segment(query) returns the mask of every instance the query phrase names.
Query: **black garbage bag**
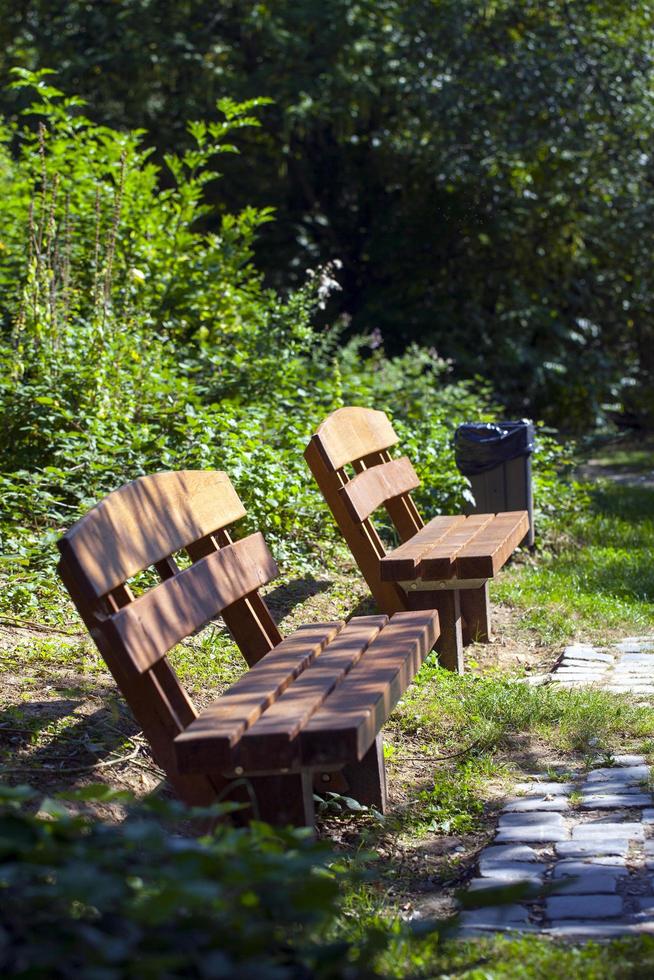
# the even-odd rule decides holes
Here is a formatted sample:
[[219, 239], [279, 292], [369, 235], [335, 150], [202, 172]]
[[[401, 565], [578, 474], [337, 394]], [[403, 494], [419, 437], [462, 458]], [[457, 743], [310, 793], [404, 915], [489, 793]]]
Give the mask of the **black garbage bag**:
[[481, 474], [511, 460], [531, 454], [534, 448], [534, 425], [526, 419], [515, 422], [485, 423], [471, 423], [460, 425], [455, 432], [454, 443], [456, 463], [461, 473], [469, 477]]

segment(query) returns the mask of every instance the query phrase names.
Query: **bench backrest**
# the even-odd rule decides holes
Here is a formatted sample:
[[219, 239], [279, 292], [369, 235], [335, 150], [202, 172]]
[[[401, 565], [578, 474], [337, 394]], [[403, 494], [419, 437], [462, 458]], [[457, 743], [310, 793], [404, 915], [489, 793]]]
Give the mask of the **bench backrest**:
[[[208, 803], [217, 795], [210, 777], [183, 776], [177, 772], [172, 741], [198, 714], [165, 655], [179, 642], [221, 614], [248, 664], [253, 665], [282, 640], [279, 631], [257, 590], [279, 573], [260, 532], [233, 542], [227, 528], [246, 513], [226, 473], [206, 471], [163, 472], [140, 478], [108, 495], [58, 541], [61, 558], [57, 569], [80, 614], [153, 749], [156, 758], [182, 797], [189, 803]], [[157, 571], [158, 582], [135, 598], [128, 581], [150, 567]], [[184, 551], [192, 563], [180, 569], [174, 556]]]
[[[410, 494], [420, 482], [408, 457], [392, 458], [388, 450], [400, 441], [384, 412], [359, 407], [345, 407], [335, 411], [324, 420], [313, 435], [305, 452], [305, 458], [378, 604], [387, 614], [407, 608], [405, 594], [395, 583], [381, 581], [379, 563], [386, 553], [383, 543], [370, 519], [375, 510], [384, 505], [402, 542], [407, 541], [424, 525]], [[348, 465], [355, 473], [348, 473]]]

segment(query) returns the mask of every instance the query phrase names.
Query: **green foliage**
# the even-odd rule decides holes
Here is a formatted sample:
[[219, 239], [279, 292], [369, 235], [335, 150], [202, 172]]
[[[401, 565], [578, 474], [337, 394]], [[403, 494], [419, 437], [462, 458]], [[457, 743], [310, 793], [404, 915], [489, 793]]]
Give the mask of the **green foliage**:
[[[161, 156], [187, 141], [185, 113], [209, 117], [220, 95], [241, 101], [263, 93], [273, 98], [265, 128], [244, 133], [249, 151], [236, 167], [228, 161], [230, 201], [274, 205], [281, 220], [265, 229], [260, 257], [277, 282], [301, 281], [303, 267], [339, 256], [346, 265], [341, 309], [353, 318], [353, 331], [363, 334], [380, 327], [392, 353], [415, 339], [455, 359], [460, 374], [489, 376], [512, 409], [582, 429], [592, 424], [606, 403], [651, 418], [650, 386], [654, 372], [649, 271], [654, 215], [650, 187], [653, 126], [651, 34], [654, 10], [651, 0], [571, 3], [564, 0], [422, 0], [325, 0], [279, 0], [274, 4], [234, 0], [208, 17], [202, 0], [153, 4], [147, 0], [120, 0], [109, 6], [74, 0], [56, 8], [40, 0], [21, 18], [21, 7], [7, 10], [1, 23], [4, 75], [10, 66], [58, 65], [66, 84], [85, 95], [103, 123], [151, 129]], [[26, 101], [20, 92], [4, 102], [13, 112]]]
[[374, 976], [374, 958], [388, 943], [380, 929], [369, 929], [358, 946], [328, 935], [338, 914], [344, 882], [356, 880], [325, 846], [312, 842], [305, 832], [274, 830], [262, 823], [240, 830], [221, 825], [211, 834], [195, 839], [172, 832], [181, 820], [203, 821], [224, 811], [225, 805], [190, 812], [180, 805], [155, 800], [133, 807], [123, 824], [103, 823], [87, 814], [88, 803], [130, 802], [129, 795], [93, 785], [62, 798], [42, 800], [34, 814], [37, 795], [26, 787], [0, 788], [0, 890], [3, 910], [0, 949], [0, 968], [4, 977], [191, 977], [330, 978]]
[[[593, 489], [581, 506], [568, 509], [566, 519], [551, 522], [551, 537], [557, 547], [540, 555], [538, 563], [522, 568], [518, 574], [506, 574], [492, 584], [494, 596], [521, 609], [521, 627], [538, 633], [542, 642], [559, 644], [577, 635], [601, 643], [606, 642], [607, 632], [619, 629], [643, 633], [653, 627], [654, 573], [650, 557], [654, 542], [654, 505], [652, 492], [645, 489], [605, 483]], [[558, 494], [555, 484], [552, 499], [557, 502]]]
[[[299, 570], [338, 536], [302, 458], [310, 434], [327, 412], [344, 403], [371, 405], [388, 411], [424, 482], [418, 501], [429, 515], [459, 510], [470, 490], [454, 465], [451, 441], [455, 425], [465, 420], [491, 418], [498, 410], [484, 381], [452, 382], [449, 363], [433, 352], [412, 346], [403, 356], [387, 358], [378, 334], [343, 344], [337, 331], [317, 332], [310, 320], [337, 285], [337, 265], [308, 273], [305, 287], [284, 299], [264, 287], [252, 260], [253, 238], [270, 213], [249, 208], [235, 216], [219, 207], [220, 233], [207, 230], [206, 186], [216, 180], [215, 155], [236, 149], [226, 139], [256, 126], [251, 104], [221, 103], [224, 122], [189, 124], [195, 148], [166, 159], [173, 184], [164, 188], [141, 133], [122, 133], [90, 122], [77, 98], [67, 98], [50, 83], [48, 73], [21, 73], [16, 85], [37, 94], [27, 113], [37, 128], [7, 126], [0, 203], [4, 247], [0, 252], [0, 277], [8, 286], [0, 301], [0, 465], [3, 608], [63, 614], [53, 575], [54, 539], [96, 500], [129, 479], [160, 469], [217, 468], [227, 470], [249, 510], [244, 529], [262, 528], [278, 558]], [[548, 442], [543, 472], [552, 475], [557, 453]], [[560, 491], [552, 478], [546, 496]]]
[[[604, 691], [582, 690], [562, 690], [554, 685], [530, 686], [505, 676], [455, 675], [438, 667], [435, 661], [428, 660], [405, 695], [398, 711], [397, 722], [402, 732], [449, 749], [463, 750], [467, 747], [472, 757], [479, 756], [478, 771], [486, 765], [487, 754], [506, 746], [515, 734], [533, 733], [559, 750], [597, 754], [618, 750], [626, 737], [645, 738], [654, 722], [654, 708], [635, 704]], [[448, 793], [467, 795], [475, 790], [474, 781], [475, 771], [465, 760], [446, 777], [456, 784]]]

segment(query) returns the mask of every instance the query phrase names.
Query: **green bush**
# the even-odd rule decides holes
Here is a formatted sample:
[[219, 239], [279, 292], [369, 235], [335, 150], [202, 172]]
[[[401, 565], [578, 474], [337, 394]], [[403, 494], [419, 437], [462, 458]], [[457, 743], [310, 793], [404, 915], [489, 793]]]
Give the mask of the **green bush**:
[[79, 977], [106, 980], [117, 978], [251, 978], [255, 980], [301, 980], [375, 977], [374, 960], [388, 944], [391, 932], [372, 927], [354, 945], [338, 935], [337, 921], [343, 898], [343, 886], [357, 879], [325, 846], [314, 842], [302, 831], [280, 831], [258, 823], [245, 830], [224, 825], [200, 838], [181, 836], [166, 825], [204, 818], [222, 809], [188, 811], [179, 804], [154, 800], [132, 807], [122, 824], [101, 822], [85, 811], [86, 802], [128, 801], [128, 794], [113, 793], [105, 787], [90, 787], [69, 795], [67, 805], [60, 799], [41, 800], [27, 787], [0, 787], [0, 971], [4, 977], [61, 978]]
[[[227, 470], [248, 510], [246, 529], [262, 528], [276, 556], [292, 571], [309, 567], [338, 535], [304, 462], [303, 451], [314, 428], [327, 413], [343, 404], [370, 405], [389, 412], [423, 482], [417, 501], [428, 515], [459, 510], [469, 492], [468, 482], [456, 471], [451, 444], [454, 427], [464, 420], [489, 419], [499, 412], [484, 381], [452, 382], [449, 363], [432, 351], [413, 347], [400, 357], [387, 358], [376, 334], [343, 343], [338, 330], [320, 331], [312, 325], [313, 314], [337, 285], [337, 265], [308, 272], [305, 287], [285, 298], [265, 288], [251, 258], [256, 230], [271, 217], [269, 210], [248, 208], [236, 216], [216, 207], [220, 231], [207, 231], [206, 187], [218, 179], [213, 160], [235, 150], [234, 134], [256, 126], [256, 101], [240, 105], [222, 100], [223, 122], [188, 124], [195, 148], [166, 158], [167, 177], [154, 164], [141, 132], [124, 133], [91, 123], [78, 99], [66, 97], [49, 82], [47, 73], [20, 72], [16, 86], [37, 93], [25, 126], [0, 125], [0, 223], [2, 230], [0, 265], [0, 453], [2, 605], [6, 610], [63, 614], [54, 574], [54, 539], [102, 495], [143, 474], [164, 469], [215, 468]], [[561, 494], [552, 472], [558, 454], [549, 442], [547, 496]]]

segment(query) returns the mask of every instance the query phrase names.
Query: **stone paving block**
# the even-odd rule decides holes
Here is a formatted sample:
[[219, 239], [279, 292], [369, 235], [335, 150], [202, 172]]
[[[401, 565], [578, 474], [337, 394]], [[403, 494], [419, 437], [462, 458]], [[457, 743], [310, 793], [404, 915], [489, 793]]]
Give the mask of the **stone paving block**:
[[566, 647], [563, 652], [563, 657], [573, 657], [577, 659], [609, 663], [613, 662], [614, 658], [611, 654], [601, 652], [593, 646], [585, 644], [573, 644]]
[[553, 872], [553, 878], [567, 877], [572, 875], [581, 876], [589, 876], [599, 873], [616, 878], [627, 876], [630, 873], [624, 864], [597, 864], [590, 860], [560, 860], [555, 866]]
[[591, 838], [584, 840], [575, 839], [555, 844], [555, 851], [560, 858], [604, 857], [627, 856], [630, 842], [626, 839], [604, 840], [600, 838]]
[[480, 866], [480, 876], [486, 879], [490, 879], [501, 881], [505, 885], [518, 882], [530, 877], [539, 877], [538, 871], [538, 867], [546, 867], [543, 865], [534, 865], [533, 863], [521, 862], [507, 862], [503, 864], [495, 864], [489, 867], [485, 866]]
[[576, 825], [572, 831], [572, 839], [576, 841], [594, 839], [598, 838], [607, 841], [612, 838], [617, 839], [644, 840], [644, 825], [639, 823], [625, 822], [592, 822]]
[[549, 824], [529, 825], [505, 828], [499, 831], [496, 837], [497, 843], [507, 843], [511, 842], [522, 843], [552, 843], [569, 839], [570, 833], [567, 828], [556, 827]]
[[608, 780], [606, 781], [589, 783], [582, 783], [579, 788], [581, 792], [587, 795], [592, 793], [599, 794], [626, 794], [631, 795], [646, 792], [641, 783], [633, 783], [616, 780]]
[[629, 767], [645, 765], [646, 761], [645, 757], [641, 755], [628, 755], [615, 755], [614, 760], [617, 766], [622, 766]]
[[592, 783], [610, 781], [615, 782], [638, 783], [649, 780], [650, 770], [647, 765], [636, 766], [601, 768], [590, 771], [586, 778], [586, 783]]
[[654, 840], [647, 840], [644, 845], [644, 852], [646, 856], [650, 857], [654, 857]]
[[509, 800], [503, 808], [502, 813], [517, 812], [548, 811], [562, 812], [570, 809], [570, 804], [564, 796], [560, 795], [552, 799], [547, 799], [542, 797], [530, 798], [520, 798]]
[[555, 924], [557, 920], [574, 919], [578, 920], [589, 919], [615, 918], [623, 913], [623, 901], [621, 897], [612, 895], [591, 895], [584, 896], [582, 901], [572, 896], [551, 896], [546, 901], [546, 916]]
[[601, 920], [597, 922], [579, 920], [577, 921], [565, 921], [544, 930], [541, 934], [556, 938], [560, 938], [584, 940], [599, 940], [616, 938], [626, 935], [632, 934], [636, 931], [633, 925], [626, 922], [617, 924]]
[[541, 782], [535, 781], [531, 783], [520, 783], [515, 786], [515, 792], [520, 794], [544, 796], [557, 795], [567, 795], [574, 790], [575, 786], [570, 782]]
[[[543, 876], [535, 873], [531, 873], [523, 866], [521, 873], [516, 874], [515, 878], [495, 877], [482, 877], [470, 880], [468, 887], [468, 891], [476, 891], [492, 889], [509, 889], [518, 886], [529, 886], [534, 890], [540, 887], [543, 882]], [[517, 894], [512, 897], [524, 898], [523, 894]]]
[[580, 658], [565, 655], [557, 667], [572, 667], [585, 670], [591, 670], [601, 674], [610, 669], [611, 664], [605, 662]]
[[517, 845], [506, 845], [498, 846], [491, 844], [482, 850], [479, 855], [479, 861], [480, 865], [489, 866], [500, 863], [513, 862], [535, 862], [540, 861], [540, 856], [532, 847]]
[[566, 895], [594, 895], [615, 894], [617, 890], [617, 879], [611, 875], [603, 875], [599, 873], [594, 873], [573, 877], [557, 879], [557, 894]]
[[638, 898], [637, 903], [638, 907], [641, 912], [649, 912], [654, 913], [654, 895], [651, 895]]
[[482, 929], [509, 928], [519, 925], [529, 925], [528, 909], [520, 905], [506, 905], [466, 911], [461, 914], [459, 919], [460, 925], [464, 927]]
[[654, 666], [654, 654], [643, 651], [637, 652], [632, 652], [630, 651], [625, 653], [620, 657], [619, 664], [640, 664], [648, 666]]
[[629, 793], [614, 794], [610, 793], [603, 794], [596, 793], [592, 794], [584, 794], [581, 805], [583, 809], [613, 809], [629, 807], [646, 807], [652, 804], [652, 800], [649, 794]]
[[654, 823], [654, 809], [645, 809], [642, 813], [642, 817], [643, 823], [650, 824]]
[[564, 818], [558, 813], [544, 812], [540, 812], [527, 813], [523, 814], [511, 813], [502, 814], [499, 821], [499, 828], [518, 825], [527, 825], [548, 824], [554, 826], [564, 826]]

